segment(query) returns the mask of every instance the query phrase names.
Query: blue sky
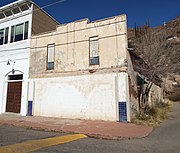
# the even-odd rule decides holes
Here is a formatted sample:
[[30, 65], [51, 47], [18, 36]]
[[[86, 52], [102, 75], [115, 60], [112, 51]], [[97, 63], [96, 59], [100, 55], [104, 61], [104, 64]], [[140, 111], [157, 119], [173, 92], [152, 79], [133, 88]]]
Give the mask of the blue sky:
[[[135, 23], [138, 25], [143, 25], [147, 20], [149, 18], [151, 26], [155, 26], [163, 24], [165, 22], [167, 22], [172, 19], [179, 15], [180, 15], [180, 0], [65, 0], [64, 2], [45, 8], [45, 11], [49, 13], [52, 16], [58, 21], [61, 23], [66, 23], [77, 20], [85, 18], [89, 18], [91, 22], [92, 21], [121, 14], [126, 14], [128, 18], [128, 27], [134, 27]], [[54, 2], [58, 0], [35, 0], [33, 1], [41, 7]], [[16, 0], [0, 0], [0, 6], [2, 6], [11, 2], [13, 2]]]

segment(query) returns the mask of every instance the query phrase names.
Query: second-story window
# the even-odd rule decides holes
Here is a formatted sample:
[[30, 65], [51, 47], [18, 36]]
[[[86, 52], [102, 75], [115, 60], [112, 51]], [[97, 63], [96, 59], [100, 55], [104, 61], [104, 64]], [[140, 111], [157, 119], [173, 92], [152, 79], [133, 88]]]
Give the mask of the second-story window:
[[28, 39], [28, 32], [29, 22], [25, 22], [24, 35], [24, 39]]
[[5, 28], [5, 39], [4, 44], [7, 44], [8, 42], [9, 29], [9, 27]]
[[20, 25], [16, 25], [15, 28], [15, 35], [14, 39], [15, 43], [17, 41], [23, 40], [23, 24], [18, 24]]
[[28, 22], [24, 22], [26, 23], [20, 23], [22, 24], [15, 25], [11, 27], [11, 42], [14, 42], [23, 40], [28, 39]]
[[89, 58], [90, 65], [99, 65], [99, 43], [98, 36], [94, 37], [91, 37], [90, 40], [90, 54], [89, 52], [90, 56], [90, 60]]
[[4, 41], [4, 29], [1, 29], [0, 32], [0, 45], [2, 45]]
[[54, 69], [54, 61], [55, 49], [55, 45], [53, 44], [49, 44], [47, 47], [47, 70], [51, 70]]
[[7, 44], [8, 42], [8, 38], [9, 28], [7, 27], [8, 28], [0, 29], [0, 45]]

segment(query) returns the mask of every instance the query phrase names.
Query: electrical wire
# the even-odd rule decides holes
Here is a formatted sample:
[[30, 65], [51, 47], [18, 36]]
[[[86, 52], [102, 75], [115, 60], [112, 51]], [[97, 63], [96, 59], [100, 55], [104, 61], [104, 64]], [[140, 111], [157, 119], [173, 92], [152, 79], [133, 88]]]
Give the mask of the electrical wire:
[[[67, 0], [61, 0], [54, 2], [44, 6], [38, 8], [42, 9], [46, 8], [59, 3], [66, 1]], [[35, 12], [36, 10], [36, 9], [34, 10]], [[37, 9], [37, 10], [38, 10], [39, 9]]]
[[[52, 3], [45, 5], [41, 7], [32, 1], [32, 3], [38, 6], [38, 8], [33, 10], [32, 12], [39, 10], [43, 10], [43, 9], [51, 6], [59, 3], [65, 2], [67, 0], [60, 0], [56, 1]], [[21, 3], [20, 4], [20, 5], [25, 4], [28, 2], [29, 2], [31, 1], [27, 0]], [[0, 10], [0, 13], [4, 12]], [[1, 7], [0, 6], [0, 8], [1, 8]]]

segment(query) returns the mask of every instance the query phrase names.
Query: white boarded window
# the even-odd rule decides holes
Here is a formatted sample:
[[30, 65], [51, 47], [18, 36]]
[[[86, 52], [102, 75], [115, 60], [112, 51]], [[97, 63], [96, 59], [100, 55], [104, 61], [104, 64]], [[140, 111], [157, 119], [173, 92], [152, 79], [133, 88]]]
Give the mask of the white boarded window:
[[99, 65], [99, 43], [98, 36], [94, 37], [91, 37], [90, 40], [90, 60], [89, 58], [90, 62], [90, 65]]
[[54, 44], [50, 44], [49, 46], [48, 44], [47, 51], [47, 70], [51, 70], [54, 69], [54, 59], [55, 49], [55, 45]]

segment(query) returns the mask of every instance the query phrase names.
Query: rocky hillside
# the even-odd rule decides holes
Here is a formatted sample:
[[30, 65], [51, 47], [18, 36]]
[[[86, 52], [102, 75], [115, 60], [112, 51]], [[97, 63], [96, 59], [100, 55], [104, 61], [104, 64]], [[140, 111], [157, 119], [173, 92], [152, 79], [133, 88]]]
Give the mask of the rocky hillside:
[[180, 16], [179, 16], [174, 19], [168, 22], [163, 24], [163, 25], [152, 28], [148, 25], [145, 25], [140, 27], [136, 27], [133, 29], [128, 29], [128, 38], [129, 48], [131, 48], [130, 52], [134, 67], [135, 70], [141, 73], [142, 73], [148, 77], [150, 77], [154, 74], [155, 74], [161, 78], [171, 80], [174, 82], [178, 82], [179, 85], [180, 83], [179, 79], [180, 73]]

